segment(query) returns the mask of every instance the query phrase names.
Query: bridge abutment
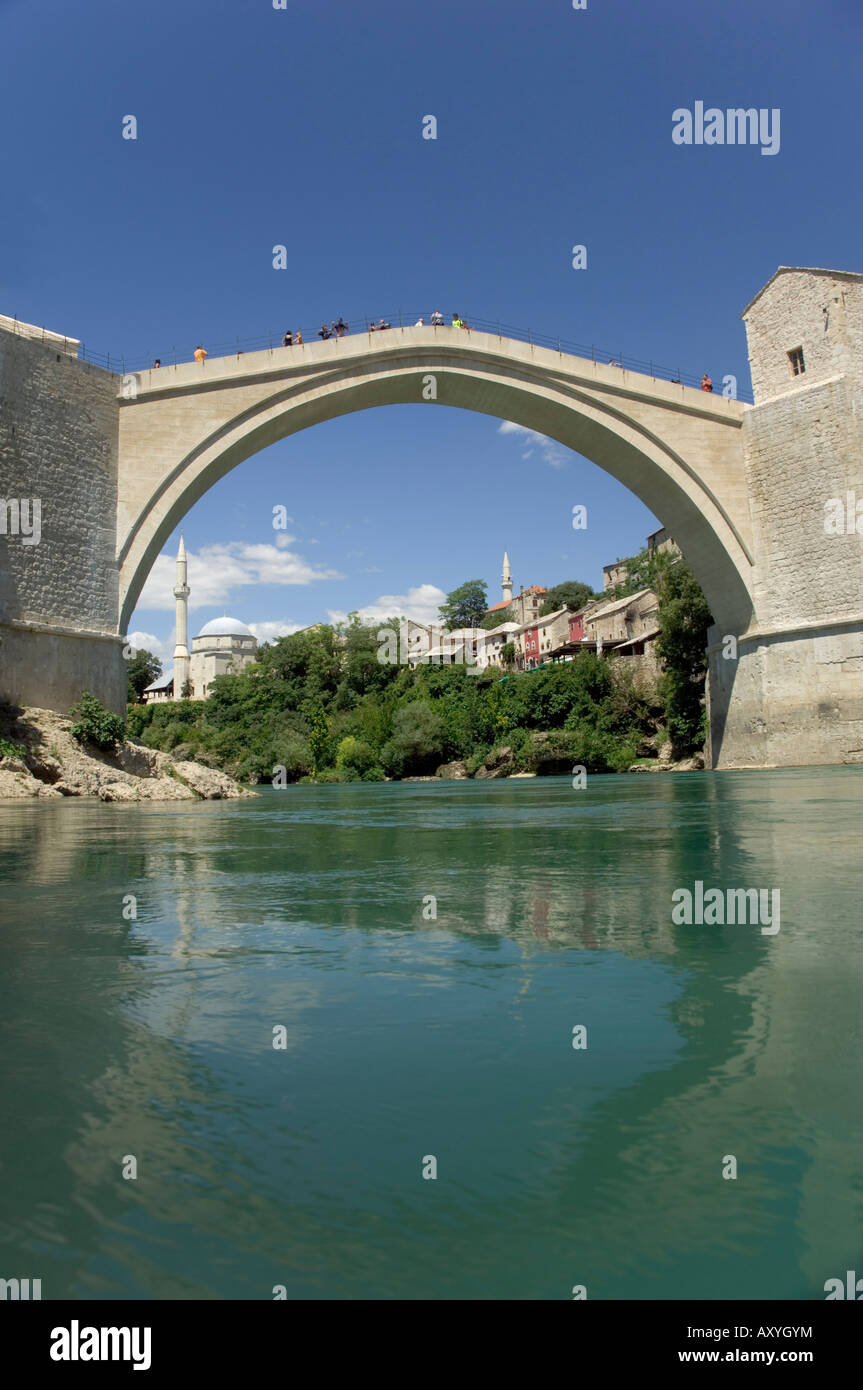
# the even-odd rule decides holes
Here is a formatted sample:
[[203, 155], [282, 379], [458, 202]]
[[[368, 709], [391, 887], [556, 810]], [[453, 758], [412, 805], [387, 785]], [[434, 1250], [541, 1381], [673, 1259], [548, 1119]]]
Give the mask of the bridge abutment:
[[85, 688], [118, 713], [125, 708], [126, 676], [117, 626], [118, 574], [115, 552], [118, 461], [118, 377], [76, 359], [78, 343], [20, 325], [13, 331], [0, 324], [0, 542], [0, 700], [66, 712]]

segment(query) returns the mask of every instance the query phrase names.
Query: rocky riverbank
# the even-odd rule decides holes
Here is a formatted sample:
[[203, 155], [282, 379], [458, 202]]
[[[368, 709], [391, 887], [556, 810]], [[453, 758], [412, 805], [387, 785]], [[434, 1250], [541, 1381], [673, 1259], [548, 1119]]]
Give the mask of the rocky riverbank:
[[[574, 770], [571, 756], [562, 756], [554, 733], [535, 732], [532, 736], [529, 754], [530, 769], [519, 769], [518, 759], [512, 747], [504, 746], [494, 749], [471, 775], [466, 761], [455, 761], [440, 765], [433, 776], [405, 778], [409, 782], [444, 780], [486, 779], [535, 777], [539, 775], [562, 775]], [[688, 758], [674, 761], [671, 742], [648, 737], [643, 739], [638, 750], [641, 759], [626, 770], [639, 773], [697, 771], [704, 770], [704, 755], [700, 752]]]
[[4, 706], [0, 708], [0, 799], [95, 797], [107, 802], [232, 799], [256, 795], [221, 772], [192, 761], [181, 761], [129, 739], [113, 754], [77, 742], [70, 733], [72, 720], [51, 711], [32, 708], [22, 710]]

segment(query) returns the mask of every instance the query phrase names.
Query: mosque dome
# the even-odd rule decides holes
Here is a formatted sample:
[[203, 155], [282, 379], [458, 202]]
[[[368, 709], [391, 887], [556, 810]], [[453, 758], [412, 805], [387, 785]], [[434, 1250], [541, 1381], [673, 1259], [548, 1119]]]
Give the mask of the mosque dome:
[[196, 637], [219, 636], [240, 636], [250, 638], [255, 636], [247, 625], [237, 619], [227, 616], [211, 620], [205, 624]]

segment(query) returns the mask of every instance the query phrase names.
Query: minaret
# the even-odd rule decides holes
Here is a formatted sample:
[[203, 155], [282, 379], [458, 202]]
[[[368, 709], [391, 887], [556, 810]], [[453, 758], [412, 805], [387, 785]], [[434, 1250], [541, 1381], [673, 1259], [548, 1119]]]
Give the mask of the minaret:
[[509, 603], [512, 601], [513, 593], [513, 583], [508, 555], [505, 551], [501, 578], [502, 586], [502, 601]]
[[190, 591], [187, 581], [187, 561], [183, 538], [181, 533], [177, 558], [176, 583], [173, 591], [176, 601], [176, 642], [173, 659], [174, 700], [181, 698], [183, 689], [189, 678], [190, 658], [188, 648], [188, 599]]

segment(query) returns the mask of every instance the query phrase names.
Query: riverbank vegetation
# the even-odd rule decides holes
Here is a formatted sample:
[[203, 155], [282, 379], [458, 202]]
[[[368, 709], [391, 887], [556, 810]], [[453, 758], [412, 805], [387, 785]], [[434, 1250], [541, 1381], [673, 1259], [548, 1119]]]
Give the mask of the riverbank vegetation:
[[[664, 668], [658, 683], [639, 679], [626, 659], [579, 653], [574, 660], [522, 673], [495, 668], [479, 673], [466, 666], [405, 665], [379, 662], [378, 625], [363, 624], [355, 614], [341, 631], [325, 626], [279, 639], [261, 649], [256, 663], [239, 674], [217, 677], [206, 701], [183, 700], [128, 708], [128, 732], [149, 746], [226, 771], [235, 778], [253, 783], [272, 780], [365, 781], [433, 775], [442, 764], [463, 764], [458, 774], [489, 776], [507, 772], [567, 772], [576, 764], [598, 773], [625, 770], [640, 756], [653, 756], [667, 738], [676, 757], [685, 757], [704, 743], [703, 692], [708, 608], [687, 564], [640, 555], [628, 562], [631, 587], [621, 586], [621, 594], [651, 585], [659, 595], [659, 649]], [[453, 623], [463, 617], [461, 593], [452, 605]]]

